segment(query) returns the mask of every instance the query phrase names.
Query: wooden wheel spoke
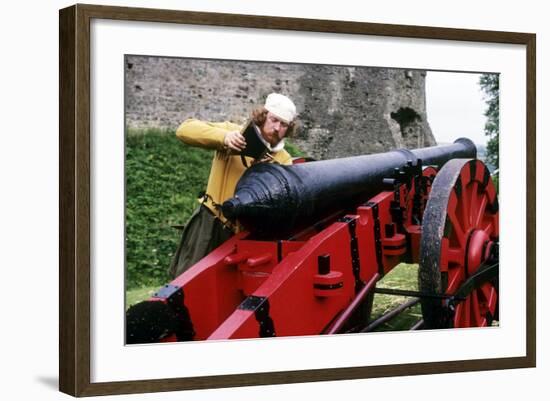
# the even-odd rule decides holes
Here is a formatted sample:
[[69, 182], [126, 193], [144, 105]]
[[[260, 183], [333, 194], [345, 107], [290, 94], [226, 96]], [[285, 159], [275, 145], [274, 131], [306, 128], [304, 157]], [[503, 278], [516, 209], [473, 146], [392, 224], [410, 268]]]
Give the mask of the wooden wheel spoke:
[[462, 304], [462, 310], [460, 314], [457, 313], [458, 319], [460, 323], [457, 327], [468, 327], [470, 326], [471, 314], [470, 316], [471, 308], [471, 297], [467, 297], [465, 301]]
[[478, 290], [482, 296], [485, 301], [489, 301], [491, 297], [492, 287], [490, 284], [486, 283], [479, 287], [479, 289]]
[[446, 293], [449, 294], [454, 294], [458, 289], [460, 285], [464, 279], [464, 270], [461, 266], [449, 270], [448, 275], [448, 284]]
[[449, 211], [448, 214], [453, 230], [459, 243], [462, 248], [464, 248], [466, 242], [465, 233], [463, 229], [462, 224], [456, 215], [455, 211]]
[[477, 210], [473, 209], [473, 213], [475, 216], [473, 220], [472, 226], [475, 228], [480, 228], [484, 214], [485, 214], [487, 203], [487, 196], [483, 195], [481, 199]]
[[490, 221], [483, 225], [483, 229], [487, 234], [487, 235], [491, 237], [493, 235], [494, 231], [494, 226], [493, 221]]
[[460, 201], [460, 203], [456, 207], [460, 209], [461, 221], [461, 228], [465, 231], [467, 230], [466, 229], [469, 225], [469, 218], [470, 220], [469, 211], [469, 204], [470, 200], [468, 188], [464, 188], [463, 191]]
[[470, 327], [480, 327], [481, 325], [481, 321], [480, 310], [481, 306], [480, 304], [477, 290], [474, 290], [470, 296], [471, 300], [471, 323]]
[[486, 283], [480, 287], [481, 292], [482, 291], [485, 302], [486, 302], [488, 311], [493, 315], [494, 315], [496, 308], [497, 300], [497, 296], [496, 289], [490, 283]]
[[462, 303], [461, 303], [456, 306], [455, 311], [454, 319], [453, 324], [454, 327], [462, 327], [461, 317], [462, 317], [463, 312], [464, 308], [464, 304]]
[[474, 224], [475, 217], [477, 217], [478, 204], [479, 200], [478, 187], [478, 183], [479, 182], [475, 181], [469, 186], [468, 190], [469, 198], [467, 207], [468, 209], [468, 217], [469, 215], [468, 224], [471, 228]]

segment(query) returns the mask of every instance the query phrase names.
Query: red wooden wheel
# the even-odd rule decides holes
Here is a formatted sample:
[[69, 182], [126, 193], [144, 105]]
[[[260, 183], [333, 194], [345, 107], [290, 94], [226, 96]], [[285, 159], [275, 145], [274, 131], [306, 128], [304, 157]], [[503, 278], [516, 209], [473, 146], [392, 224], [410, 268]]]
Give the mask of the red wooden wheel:
[[[434, 180], [423, 219], [419, 266], [419, 288], [421, 292], [432, 294], [444, 294], [450, 296], [456, 294], [466, 281], [488, 263], [489, 259], [494, 260], [498, 245], [499, 227], [498, 201], [495, 188], [487, 168], [480, 160], [454, 159], [445, 164]], [[421, 301], [422, 311], [426, 328], [464, 327], [477, 327], [490, 325], [498, 311], [498, 276], [477, 286], [466, 294], [465, 299], [455, 304], [447, 299], [425, 297]]]

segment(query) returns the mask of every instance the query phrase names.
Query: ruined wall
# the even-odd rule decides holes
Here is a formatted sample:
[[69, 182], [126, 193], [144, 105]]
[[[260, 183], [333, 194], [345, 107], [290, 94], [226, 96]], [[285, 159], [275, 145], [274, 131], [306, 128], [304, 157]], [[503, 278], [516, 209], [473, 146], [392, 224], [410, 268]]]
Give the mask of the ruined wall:
[[126, 92], [126, 125], [130, 128], [154, 127], [175, 129], [186, 118], [193, 117], [206, 120], [243, 122], [249, 115], [252, 108], [263, 103], [266, 95], [272, 92], [279, 92], [290, 96], [297, 106], [301, 128], [293, 141], [310, 156], [321, 159], [379, 152], [399, 147], [412, 148], [435, 145], [435, 140], [426, 119], [425, 94], [425, 72], [421, 71], [360, 67], [289, 64], [132, 56], [128, 56], [125, 61]]

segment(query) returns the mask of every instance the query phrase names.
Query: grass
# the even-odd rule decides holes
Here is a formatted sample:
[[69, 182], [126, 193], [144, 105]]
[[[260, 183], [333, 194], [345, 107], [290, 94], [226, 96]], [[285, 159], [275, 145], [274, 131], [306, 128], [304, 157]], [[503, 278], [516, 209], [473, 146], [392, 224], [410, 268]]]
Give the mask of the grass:
[[168, 269], [171, 258], [176, 249], [180, 234], [179, 230], [173, 229], [173, 225], [184, 224], [197, 205], [197, 197], [200, 191], [204, 189], [208, 176], [212, 155], [211, 151], [184, 146], [175, 136], [173, 131], [149, 130], [129, 133], [126, 142], [126, 239], [127, 289], [146, 286], [158, 286], [169, 280]]
[[136, 287], [131, 289], [126, 292], [126, 306], [127, 308], [131, 306], [149, 298], [161, 287], [159, 286], [147, 286], [143, 287]]
[[[377, 287], [416, 291], [418, 288], [417, 273], [418, 275], [418, 264], [408, 264], [402, 263], [393, 269], [377, 283]], [[378, 327], [375, 331], [407, 330], [415, 323], [422, 318], [420, 308], [420, 303], [408, 309], [403, 313], [391, 320]], [[373, 320], [388, 312], [410, 299], [407, 297], [382, 294], [375, 294], [371, 319]]]

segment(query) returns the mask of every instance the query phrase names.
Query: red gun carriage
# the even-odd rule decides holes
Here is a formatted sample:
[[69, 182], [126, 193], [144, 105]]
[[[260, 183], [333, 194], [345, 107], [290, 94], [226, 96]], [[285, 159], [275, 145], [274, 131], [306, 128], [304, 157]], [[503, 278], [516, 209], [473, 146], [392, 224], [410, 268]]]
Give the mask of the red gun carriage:
[[[134, 343], [331, 334], [368, 331], [415, 302], [421, 302], [423, 319], [412, 327], [431, 329], [487, 326], [498, 319], [498, 243], [499, 227], [497, 194], [488, 169], [476, 156], [475, 144], [462, 137], [453, 144], [412, 150], [402, 149], [385, 153], [332, 160], [297, 163], [291, 166], [259, 164], [248, 169], [239, 182], [234, 197], [223, 204], [222, 211], [226, 217], [239, 221], [247, 230], [233, 237], [161, 289], [151, 298], [130, 308], [127, 313], [127, 343]], [[419, 263], [418, 292], [376, 287], [377, 282], [401, 262]], [[376, 322], [370, 320], [374, 293], [404, 295], [413, 299]]]

